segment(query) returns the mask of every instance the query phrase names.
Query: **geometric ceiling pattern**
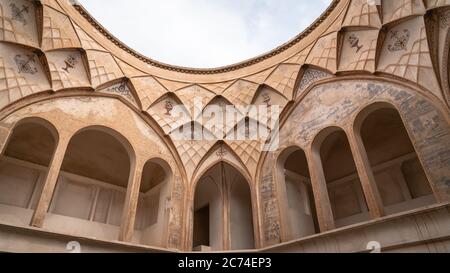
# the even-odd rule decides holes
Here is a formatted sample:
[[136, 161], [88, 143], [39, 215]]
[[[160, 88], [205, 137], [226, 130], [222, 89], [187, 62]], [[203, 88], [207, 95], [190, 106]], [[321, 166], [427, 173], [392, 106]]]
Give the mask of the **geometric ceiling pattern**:
[[[220, 101], [230, 104], [239, 105], [277, 101], [287, 105], [316, 83], [345, 74], [369, 74], [374, 76], [399, 78], [418, 86], [425, 92], [449, 105], [448, 63], [443, 61], [450, 30], [450, 0], [350, 0], [334, 1], [317, 23], [287, 43], [265, 55], [232, 66], [206, 70], [184, 68], [163, 64], [140, 55], [121, 43], [96, 22], [82, 7], [67, 0], [0, 0], [0, 110], [28, 96], [46, 92], [60, 92], [77, 89], [116, 97], [128, 102], [139, 110], [150, 115], [167, 135], [172, 129], [168, 125], [174, 122], [166, 113], [181, 103], [192, 119], [198, 111], [193, 100], [199, 97], [203, 106]], [[261, 153], [259, 143], [250, 141], [223, 143], [234, 151], [253, 176]], [[194, 169], [215, 144], [196, 145], [191, 141], [174, 141], [183, 162], [189, 169]]]

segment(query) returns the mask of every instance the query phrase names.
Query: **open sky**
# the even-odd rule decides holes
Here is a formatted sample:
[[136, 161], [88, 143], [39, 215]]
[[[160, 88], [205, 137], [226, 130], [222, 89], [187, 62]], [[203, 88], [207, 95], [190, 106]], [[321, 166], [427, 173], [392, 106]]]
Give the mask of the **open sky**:
[[210, 68], [233, 64], [264, 53], [278, 46], [292, 38], [311, 24], [326, 8], [332, 0], [78, 0], [82, 5], [104, 26], [114, 35], [127, 45], [150, 58], [174, 65], [201, 68]]

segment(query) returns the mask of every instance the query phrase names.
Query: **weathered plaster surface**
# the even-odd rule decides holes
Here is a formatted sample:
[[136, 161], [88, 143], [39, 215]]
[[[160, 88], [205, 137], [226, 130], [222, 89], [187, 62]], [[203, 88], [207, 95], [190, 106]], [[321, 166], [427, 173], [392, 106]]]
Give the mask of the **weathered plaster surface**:
[[261, 204], [264, 228], [264, 237], [267, 244], [272, 244], [280, 241], [279, 213], [276, 196], [276, 185], [274, 179], [273, 168], [275, 164], [277, 155], [286, 148], [290, 146], [297, 146], [308, 152], [316, 135], [322, 130], [328, 127], [337, 126], [347, 130], [351, 130], [357, 114], [370, 104], [377, 102], [388, 102], [397, 108], [403, 118], [408, 131], [431, 182], [440, 200], [450, 200], [449, 190], [450, 164], [450, 129], [447, 112], [428, 99], [414, 91], [401, 86], [377, 81], [355, 80], [348, 81], [338, 81], [321, 85], [312, 89], [308, 94], [296, 107], [280, 131], [281, 147], [276, 153], [269, 153], [261, 170], [259, 191], [261, 196]]

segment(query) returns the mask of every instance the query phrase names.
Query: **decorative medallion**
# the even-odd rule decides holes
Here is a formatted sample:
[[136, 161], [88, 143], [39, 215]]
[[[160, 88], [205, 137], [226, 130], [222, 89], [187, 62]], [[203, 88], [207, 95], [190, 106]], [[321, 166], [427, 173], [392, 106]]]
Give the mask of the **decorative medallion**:
[[331, 76], [331, 75], [325, 72], [319, 70], [313, 69], [307, 69], [304, 74], [301, 81], [300, 82], [298, 90], [301, 91], [305, 90], [307, 88], [315, 82], [321, 79], [326, 78]]
[[167, 116], [171, 116], [171, 111], [172, 111], [174, 107], [172, 101], [170, 100], [166, 100], [165, 103], [165, 108], [166, 112], [165, 115]]
[[221, 147], [216, 151], [216, 155], [221, 158], [225, 157], [228, 153], [228, 152], [223, 146], [219, 146]]
[[11, 17], [12, 19], [21, 23], [24, 25], [28, 24], [27, 23], [27, 21], [24, 15], [29, 13], [29, 7], [24, 5], [20, 8], [14, 3], [12, 3], [10, 4], [11, 12]]
[[129, 101], [134, 102], [136, 102], [135, 101], [125, 81], [110, 87], [104, 91], [106, 91], [106, 92], [119, 95], [124, 97], [128, 99]]
[[17, 66], [19, 74], [23, 73], [28, 74], [34, 74], [38, 72], [38, 70], [36, 67], [35, 55], [29, 54], [28, 54], [24, 56], [20, 54], [19, 54], [14, 57], [14, 60]]
[[360, 41], [360, 40], [355, 34], [351, 34], [348, 38], [348, 41], [350, 45], [352, 48], [356, 48], [356, 53], [358, 53], [363, 47], [363, 45], [359, 45]]
[[406, 29], [402, 31], [395, 30], [390, 32], [390, 36], [391, 42], [388, 46], [388, 50], [392, 52], [400, 51], [402, 50], [406, 50], [411, 36], [410, 31]]
[[70, 69], [74, 69], [75, 65], [78, 63], [78, 59], [77, 61], [76, 57], [72, 56], [68, 56], [68, 57], [65, 61], [65, 65], [67, 66], [61, 68], [68, 73], [70, 73], [69, 70]]

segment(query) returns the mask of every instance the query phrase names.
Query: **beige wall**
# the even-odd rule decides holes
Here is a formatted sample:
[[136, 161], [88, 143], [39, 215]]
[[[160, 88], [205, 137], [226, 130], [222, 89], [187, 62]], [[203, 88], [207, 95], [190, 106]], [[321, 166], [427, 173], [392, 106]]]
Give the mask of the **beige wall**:
[[[290, 240], [291, 236], [286, 230], [286, 211], [283, 204], [274, 197], [283, 198], [280, 176], [276, 174], [274, 160], [289, 147], [298, 147], [304, 150], [307, 155], [320, 226], [323, 232], [354, 223], [382, 217], [397, 212], [425, 206], [434, 202], [446, 202], [450, 199], [446, 182], [449, 176], [449, 167], [445, 160], [450, 139], [448, 112], [426, 97], [406, 87], [392, 83], [360, 79], [332, 81], [309, 89], [302, 100], [297, 103], [282, 125], [280, 136], [281, 146], [276, 152], [265, 154], [259, 177], [260, 205], [263, 230], [260, 236], [267, 246]], [[410, 169], [413, 179], [417, 181], [421, 176], [416, 166], [423, 166], [433, 194], [414, 199], [397, 204], [393, 207], [384, 207], [382, 197], [388, 198], [389, 194], [403, 194], [405, 184], [401, 167], [404, 161], [414, 159], [414, 157], [398, 158], [392, 162], [387, 161], [386, 165], [371, 166], [365, 153], [356, 136], [357, 132], [354, 127], [357, 116], [364, 110], [377, 103], [386, 102], [399, 112], [420, 162]], [[329, 187], [322, 172], [321, 158], [315, 154], [317, 136], [327, 128], [342, 128], [350, 141], [351, 155], [355, 161], [358, 173], [352, 177], [341, 177], [342, 182], [351, 181], [359, 177], [368, 206], [370, 215], [366, 213], [357, 218], [340, 221], [335, 219], [336, 208], [333, 208]], [[396, 180], [404, 183], [395, 190], [395, 183], [387, 183], [387, 188], [383, 188], [383, 182], [377, 185], [377, 180], [391, 181]], [[361, 206], [361, 192], [356, 191], [354, 200], [358, 199]], [[394, 140], [393, 147], [402, 145]], [[338, 158], [335, 166], [341, 166]], [[389, 168], [393, 168], [394, 172], [389, 173]], [[384, 150], [388, 153], [392, 150], [388, 148]], [[364, 205], [360, 208], [364, 213]], [[347, 209], [349, 205], [343, 205]]]
[[[61, 100], [57, 103], [45, 103], [38, 106], [30, 108], [20, 113], [20, 111], [9, 117], [6, 123], [13, 124], [28, 117], [39, 117], [49, 121], [51, 124], [55, 124], [60, 138], [70, 139], [78, 130], [92, 126], [103, 126], [107, 128], [114, 128], [113, 130], [123, 135], [130, 140], [134, 155], [133, 162], [144, 162], [153, 158], [157, 158], [167, 162], [172, 174], [171, 179], [166, 183], [160, 198], [160, 207], [163, 212], [158, 219], [158, 223], [153, 229], [159, 230], [155, 234], [153, 231], [151, 236], [144, 232], [144, 236], [143, 243], [151, 243], [157, 246], [168, 246], [168, 236], [172, 236], [167, 230], [169, 218], [172, 222], [176, 219], [168, 214], [175, 209], [182, 213], [178, 208], [181, 204], [182, 196], [177, 196], [177, 200], [173, 199], [171, 190], [175, 183], [182, 183], [178, 168], [166, 145], [150, 128], [146, 126], [144, 121], [118, 101], [111, 99], [99, 99], [103, 102], [112, 106], [111, 111], [106, 111], [101, 113], [96, 110], [96, 102], [89, 100], [93, 103], [90, 107], [88, 102], [82, 107], [73, 108], [69, 105], [77, 101], [82, 102], [82, 99], [70, 98]], [[111, 215], [112, 224], [118, 227], [123, 223], [121, 216], [123, 206], [126, 200], [125, 196], [127, 192], [127, 188], [122, 188], [122, 196], [118, 198], [123, 200], [112, 204], [116, 209], [117, 213]], [[114, 125], [114, 115], [120, 116], [123, 119], [129, 119], [130, 128], [119, 128]], [[61, 225], [58, 220], [48, 220], [52, 223], [47, 223], [46, 226], [50, 227], [54, 224], [57, 231], [66, 230], [70, 231], [71, 229]], [[84, 219], [89, 212], [80, 208], [80, 211], [72, 211], [71, 216], [75, 215]], [[106, 238], [117, 240], [118, 236], [117, 230], [106, 231]], [[136, 143], [146, 143], [150, 143], [151, 149], [134, 149], [138, 146]], [[95, 233], [90, 233], [86, 231], [80, 234], [96, 237], [102, 237], [102, 231]], [[88, 123], [79, 121], [76, 117], [81, 115], [86, 117], [90, 116], [92, 117]], [[86, 190], [83, 198], [92, 198], [92, 191]], [[61, 206], [60, 211], [61, 214], [67, 214], [66, 210], [77, 209], [69, 207], [65, 209]], [[178, 230], [178, 243], [181, 243], [182, 230]], [[66, 122], [61, 123], [60, 120], [73, 120], [70, 124]], [[167, 208], [167, 202], [172, 204], [171, 208]], [[83, 188], [74, 189], [71, 190], [79, 191]], [[63, 202], [65, 206], [69, 206], [67, 202]], [[182, 217], [178, 214], [176, 218]], [[144, 164], [138, 163], [139, 166]]]
[[[152, 134], [140, 127], [142, 124], [136, 127], [131, 127], [121, 128], [124, 124], [116, 124], [112, 122], [110, 115], [121, 115], [122, 118], [130, 117], [133, 123], [140, 119], [124, 108], [118, 100], [102, 98], [90, 99], [84, 102], [83, 107], [77, 109], [69, 107], [82, 100], [75, 98], [63, 98], [55, 100], [41, 103], [37, 105], [28, 107], [18, 111], [13, 115], [9, 116], [5, 122], [11, 126], [26, 117], [41, 117], [55, 123], [59, 133], [63, 132], [62, 137], [69, 138], [69, 132], [76, 132], [78, 128], [88, 127], [91, 124], [99, 124], [103, 126], [109, 126], [124, 134], [128, 138], [129, 137], [134, 148], [139, 141], [155, 141], [159, 144], [149, 144], [160, 149], [159, 153], [155, 152], [139, 150], [135, 153], [140, 157], [150, 158], [155, 157], [162, 158], [166, 158], [169, 164], [175, 164], [175, 159], [171, 159], [167, 157], [167, 151], [156, 135]], [[181, 226], [181, 215], [188, 212], [182, 210], [181, 203], [175, 204], [171, 200], [174, 196], [174, 188], [172, 184], [168, 183], [164, 188], [165, 193], [159, 196], [158, 206], [160, 210], [157, 223], [144, 229], [135, 231], [132, 240], [136, 243], [148, 244], [154, 246], [166, 246], [168, 239], [163, 239], [161, 243], [161, 237], [165, 238], [174, 238], [172, 234], [167, 234], [167, 222]], [[114, 221], [116, 228], [109, 226], [106, 227], [96, 223], [79, 221], [79, 219], [67, 219], [53, 212], [53, 207], [43, 227], [50, 231], [59, 232], [64, 229], [70, 234], [76, 234], [89, 237], [104, 238], [104, 239], [113, 240], [117, 239], [120, 232], [119, 227], [123, 223], [123, 219], [117, 216]], [[445, 176], [445, 170], [429, 164], [430, 161], [425, 161], [422, 159], [427, 157], [420, 143], [425, 136], [416, 134], [409, 131], [409, 133], [417, 151], [426, 172], [427, 177], [430, 181], [434, 194], [433, 196], [425, 196], [412, 200], [408, 203], [397, 204], [393, 207], [387, 206], [383, 208], [386, 215], [419, 207], [423, 207], [431, 203], [436, 199], [445, 197], [445, 188], [439, 188], [439, 179]], [[256, 232], [258, 239], [267, 243], [271, 241], [270, 236], [265, 237], [266, 231], [259, 233], [260, 228], [265, 229], [266, 224], [254, 227], [255, 220], [258, 223], [257, 219], [266, 219], [267, 215], [263, 212], [252, 213], [251, 221], [246, 224], [243, 229], [234, 232], [232, 227], [230, 231], [232, 242], [234, 238], [245, 238], [245, 240], [235, 240], [243, 243], [235, 248], [250, 246], [252, 243], [251, 237], [247, 237], [239, 234], [247, 234], [253, 228]], [[288, 121], [284, 123], [282, 131], [282, 147], [297, 145], [300, 147], [308, 147], [303, 143], [297, 143], [290, 137], [285, 136], [286, 129], [297, 124], [310, 115], [314, 116], [321, 111], [320, 106], [315, 107], [313, 112], [310, 112], [294, 122]], [[361, 222], [373, 217], [366, 211], [363, 205], [360, 210], [364, 213], [360, 216], [342, 220], [331, 219], [335, 227], [341, 227], [356, 223]], [[328, 125], [335, 125], [342, 122], [342, 126], [347, 132], [353, 118], [342, 119], [342, 117], [338, 120], [326, 120], [314, 129], [309, 131], [310, 135], [305, 135], [306, 139], [312, 140], [313, 133]], [[65, 116], [69, 117], [77, 115], [84, 115], [91, 116], [91, 113], [97, 113], [91, 117], [96, 117], [89, 122], [74, 121], [74, 124], [61, 123], [59, 120]], [[376, 96], [385, 96], [385, 98], [379, 100], [389, 101], [394, 106], [397, 104], [395, 95], [399, 88], [394, 85], [386, 85], [391, 87], [391, 93], [384, 93]], [[311, 96], [317, 97], [313, 100], [309, 100], [308, 103], [314, 103], [316, 99], [320, 102], [322, 94], [326, 94], [326, 86], [316, 90], [311, 90]], [[21, 220], [14, 220], [10, 223], [20, 223], [26, 226], [32, 212], [23, 210], [20, 216]], [[116, 112], [99, 112], [93, 106], [100, 102], [111, 106]], [[221, 215], [217, 210], [211, 218], [212, 226], [217, 225], [216, 230], [224, 229], [220, 223]], [[219, 235], [211, 240], [214, 245], [213, 249], [222, 249], [224, 244], [224, 237]], [[236, 209], [233, 204], [230, 207], [232, 222], [234, 217], [244, 219], [249, 219], [250, 215], [248, 213], [236, 214]], [[384, 172], [391, 167], [387, 166], [375, 166], [373, 170], [375, 178], [382, 176]], [[297, 227], [286, 238], [297, 238], [310, 232], [305, 230], [301, 230]], [[252, 201], [252, 207], [258, 207], [268, 209], [271, 207], [264, 205], [266, 193], [261, 192], [260, 199], [262, 203], [256, 203]], [[349, 110], [353, 108], [344, 108], [339, 110], [341, 114], [351, 113], [350, 116], [354, 118], [359, 111]], [[354, 105], [361, 105], [357, 108], [361, 110], [375, 100], [371, 99], [363, 103], [364, 100], [360, 100]], [[175, 237], [178, 241], [181, 236], [187, 236], [192, 226], [189, 225], [184, 231], [179, 230], [179, 234]], [[288, 228], [283, 224], [278, 224], [279, 232], [269, 233], [276, 238], [280, 235], [282, 230]], [[396, 176], [400, 172], [403, 162], [402, 160], [391, 163], [396, 167]], [[81, 218], [87, 218], [87, 209], [72, 213]], [[408, 112], [407, 108], [398, 108], [401, 115], [408, 120]], [[356, 193], [361, 206], [363, 197], [366, 197], [366, 191]], [[434, 120], [441, 122], [445, 120], [440, 118], [439, 110], [434, 110], [435, 116]], [[294, 218], [290, 224], [293, 227], [300, 225], [300, 218]], [[345, 84], [350, 88], [345, 88], [345, 92], [351, 92], [351, 85], [359, 81], [349, 81]], [[435, 149], [445, 149], [442, 144], [447, 140], [443, 140], [443, 142], [435, 142]], [[249, 198], [237, 198], [236, 204], [248, 202]], [[174, 179], [180, 179], [179, 171], [174, 166]], [[379, 184], [380, 191], [391, 193], [395, 191], [384, 188]], [[137, 209], [138, 221], [139, 223], [143, 209], [141, 204], [141, 209]], [[271, 204], [273, 206], [271, 212], [275, 214], [276, 210], [277, 202]], [[295, 200], [293, 207], [300, 208], [299, 200]], [[317, 206], [322, 206], [327, 203], [317, 203], [317, 188], [315, 194]], [[262, 164], [262, 172], [272, 169]], [[363, 89], [359, 88], [360, 94], [370, 91], [370, 89]], [[58, 214], [67, 214], [63, 206]], [[84, 228], [74, 229], [69, 226], [79, 225]], [[413, 122], [407, 123], [408, 130], [411, 130], [411, 124], [416, 124]], [[416, 174], [412, 179], [420, 179], [420, 174]], [[310, 165], [310, 170], [313, 174], [316, 169]], [[230, 157], [230, 162], [240, 162]], [[58, 189], [55, 195], [54, 203], [58, 196]], [[325, 214], [319, 215], [323, 222]], [[398, 198], [396, 197], [387, 197], [382, 193], [383, 198]], [[339, 105], [339, 99], [332, 103]], [[131, 134], [136, 134], [137, 138], [130, 137]], [[244, 204], [245, 211], [248, 211], [248, 206]], [[123, 194], [127, 193], [127, 189], [123, 188]], [[89, 196], [93, 193], [89, 191], [85, 196]], [[250, 193], [252, 200], [254, 200], [252, 190]], [[443, 122], [438, 124], [442, 124], [442, 128], [446, 128]], [[351, 176], [345, 179], [353, 181]], [[272, 227], [278, 227], [274, 221]], [[331, 188], [327, 194], [333, 193]], [[296, 116], [295, 110], [291, 115]], [[122, 204], [127, 198], [123, 197]], [[445, 139], [445, 135], [438, 136]], [[352, 145], [352, 154], [355, 156]], [[408, 95], [407, 91], [401, 91]], [[27, 172], [21, 172], [22, 176]], [[339, 203], [343, 207], [345, 203]], [[330, 212], [334, 212], [331, 206]], [[217, 235], [222, 233], [216, 231]], [[312, 95], [315, 91], [317, 95]], [[391, 183], [391, 188], [395, 185]], [[180, 206], [178, 209], [174, 205]], [[230, 247], [235, 247], [232, 243]], [[416, 96], [417, 100], [421, 97]], [[259, 216], [258, 217], [258, 213], [263, 213]], [[217, 173], [212, 176], [218, 176]], [[179, 192], [179, 186], [176, 190]], [[303, 130], [302, 133], [308, 132]], [[402, 107], [406, 107], [404, 103]], [[172, 214], [176, 211], [176, 215]], [[404, 160], [408, 161], [406, 157]]]

